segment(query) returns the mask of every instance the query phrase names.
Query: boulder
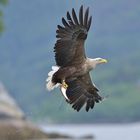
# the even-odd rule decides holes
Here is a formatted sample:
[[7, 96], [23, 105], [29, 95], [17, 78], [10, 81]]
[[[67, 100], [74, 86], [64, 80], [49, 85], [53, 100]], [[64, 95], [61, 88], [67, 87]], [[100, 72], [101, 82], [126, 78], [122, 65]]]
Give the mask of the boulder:
[[26, 140], [37, 139], [41, 140], [39, 139], [44, 139], [46, 140], [48, 137], [48, 135], [44, 132], [40, 130], [37, 126], [35, 126], [31, 123], [26, 121], [16, 120], [7, 120], [3, 121], [0, 121], [0, 140]]
[[11, 119], [21, 119], [19, 120], [25, 119], [25, 114], [23, 112], [18, 106], [15, 100], [10, 96], [1, 82], [0, 83], [0, 120]]
[[15, 100], [10, 96], [5, 88], [1, 82], [0, 83], [0, 140], [46, 140], [50, 138], [72, 138], [66, 135], [63, 135], [55, 133], [49, 133], [49, 134], [45, 132], [36, 125], [31, 122], [32, 121], [27, 120], [25, 115], [24, 113], [19, 107]]
[[8, 93], [2, 84], [1, 82], [0, 85], [0, 140], [20, 140], [37, 139], [48, 138], [48, 136], [46, 133], [39, 129], [39, 127], [38, 127], [26, 119], [24, 112], [20, 109], [16, 102]]

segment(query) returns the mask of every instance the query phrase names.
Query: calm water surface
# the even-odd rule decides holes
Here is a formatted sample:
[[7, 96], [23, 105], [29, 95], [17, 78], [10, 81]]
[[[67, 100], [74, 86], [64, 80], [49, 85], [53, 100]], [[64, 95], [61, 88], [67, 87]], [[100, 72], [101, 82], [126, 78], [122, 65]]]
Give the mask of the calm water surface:
[[95, 138], [95, 140], [140, 140], [140, 123], [136, 123], [132, 124], [111, 124], [89, 125], [49, 125], [41, 127], [47, 132], [58, 132], [58, 133], [71, 135], [76, 137], [80, 137], [86, 135], [93, 135]]

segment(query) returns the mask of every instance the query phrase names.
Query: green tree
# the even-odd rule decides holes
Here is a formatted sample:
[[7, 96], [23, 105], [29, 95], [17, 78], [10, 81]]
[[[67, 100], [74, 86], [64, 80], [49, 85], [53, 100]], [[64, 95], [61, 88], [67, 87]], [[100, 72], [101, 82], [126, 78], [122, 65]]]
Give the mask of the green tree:
[[4, 28], [3, 21], [3, 11], [2, 13], [3, 8], [2, 10], [3, 6], [5, 6], [8, 2], [8, 0], [0, 0], [0, 34], [2, 32]]

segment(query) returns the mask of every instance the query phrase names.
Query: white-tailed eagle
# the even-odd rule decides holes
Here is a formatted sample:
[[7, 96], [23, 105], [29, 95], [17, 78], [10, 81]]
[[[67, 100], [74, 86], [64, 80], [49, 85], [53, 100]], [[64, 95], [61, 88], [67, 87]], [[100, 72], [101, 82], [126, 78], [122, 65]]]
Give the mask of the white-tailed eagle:
[[89, 14], [89, 8], [87, 8], [84, 13], [83, 10], [83, 6], [81, 6], [79, 12], [79, 19], [77, 16], [74, 9], [72, 9], [72, 13], [71, 15], [68, 11], [67, 14], [67, 20], [63, 17], [62, 20], [63, 26], [57, 25], [58, 28], [56, 32], [57, 33], [56, 37], [59, 39], [56, 42], [54, 49], [55, 54], [56, 66], [52, 66], [52, 71], [48, 73], [47, 83], [46, 86], [48, 90], [51, 90], [58, 86], [60, 87], [61, 91], [65, 98], [67, 102], [71, 104], [74, 109], [78, 111], [85, 105], [86, 109], [86, 111], [89, 111], [89, 109], [94, 107], [95, 103], [97, 103], [102, 100], [102, 98], [98, 93], [99, 91], [93, 83], [92, 83], [89, 72], [96, 67], [97, 64], [106, 63], [107, 61], [106, 59], [98, 58], [91, 59], [91, 58], [86, 57], [84, 45], [86, 39], [89, 31], [92, 19], [92, 18]]

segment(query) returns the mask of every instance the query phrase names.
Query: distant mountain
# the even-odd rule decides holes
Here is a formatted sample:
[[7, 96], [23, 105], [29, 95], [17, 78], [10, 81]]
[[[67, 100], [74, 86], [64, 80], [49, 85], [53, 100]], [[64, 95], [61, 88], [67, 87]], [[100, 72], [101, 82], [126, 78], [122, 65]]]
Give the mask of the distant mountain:
[[[140, 32], [140, 21], [139, 14], [140, 4], [139, 0], [120, 0], [116, 1], [112, 0], [102, 1], [104, 0], [88, 1], [68, 1], [62, 2], [55, 0], [49, 1], [41, 0], [21, 1], [15, 0], [9, 2], [9, 5], [5, 8], [4, 15], [6, 30], [0, 38], [0, 79], [6, 86], [25, 112], [28, 117], [37, 120], [44, 119], [49, 122], [100, 122], [135, 121], [140, 120], [140, 114], [139, 110], [140, 102], [140, 96], [139, 92], [140, 88], [140, 53], [140, 38], [139, 40]], [[108, 99], [97, 105], [94, 110], [86, 114], [84, 110], [79, 113], [73, 111], [70, 106], [66, 104], [58, 89], [49, 93], [45, 88], [45, 80], [52, 65], [55, 65], [54, 58], [53, 47], [56, 40], [55, 37], [55, 32], [57, 24], [61, 24], [61, 17], [66, 15], [66, 11], [71, 10], [73, 6], [77, 11], [82, 3], [85, 7], [89, 6], [91, 15], [93, 16], [93, 22], [86, 43], [86, 50], [89, 57], [101, 57], [106, 58], [110, 61], [107, 65], [98, 66], [96, 70], [91, 73], [96, 84], [101, 90], [101, 94], [104, 96], [109, 95]]]

